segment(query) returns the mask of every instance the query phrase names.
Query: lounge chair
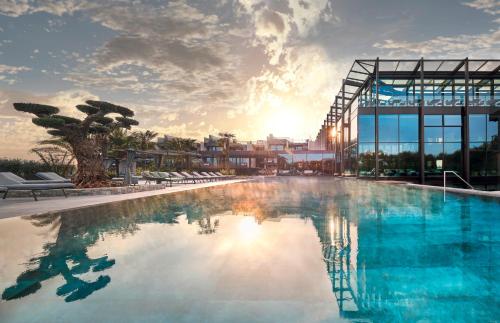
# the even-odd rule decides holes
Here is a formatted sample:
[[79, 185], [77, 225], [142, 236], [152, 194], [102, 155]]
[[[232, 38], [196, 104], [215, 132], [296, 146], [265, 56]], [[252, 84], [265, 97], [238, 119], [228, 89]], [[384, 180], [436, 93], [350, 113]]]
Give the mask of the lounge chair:
[[171, 172], [169, 173], [180, 178], [184, 178], [185, 181], [195, 183], [200, 180], [199, 178], [189, 174], [188, 173], [184, 174], [186, 172], [182, 172], [182, 174], [177, 172]]
[[206, 172], [210, 175], [213, 176], [215, 176], [220, 179], [223, 180], [228, 178], [227, 176], [221, 175], [221, 176], [216, 174], [213, 172]]
[[156, 173], [161, 177], [166, 179], [170, 184], [171, 187], [172, 185], [172, 183], [184, 183], [184, 180], [181, 178], [174, 176], [173, 176], [167, 172], [154, 172]]
[[201, 175], [202, 174], [195, 173], [197, 172], [192, 172], [191, 174], [187, 172], [182, 172], [180, 173], [186, 176], [193, 176], [194, 178], [198, 178], [199, 180], [206, 181], [211, 181], [212, 179], [206, 177]]
[[67, 181], [53, 180], [48, 179], [46, 180], [26, 180], [21, 177], [14, 174], [10, 172], [0, 172], [1, 175], [2, 173], [3, 178], [11, 180], [15, 182], [21, 183], [24, 184], [50, 184], [63, 183], [67, 183]]
[[209, 175], [208, 173], [204, 172], [200, 173], [196, 172], [191, 172], [194, 174], [198, 176], [201, 176], [205, 178], [210, 181], [215, 181], [220, 179], [220, 177]]
[[54, 180], [59, 181], [62, 183], [67, 183], [71, 182], [71, 180], [63, 177], [54, 172], [39, 172], [34, 175], [37, 176], [39, 178], [43, 180]]
[[223, 175], [223, 174], [219, 172], [215, 172], [216, 175], [222, 176], [228, 178], [235, 177], [235, 175]]
[[[60, 189], [63, 193], [66, 198], [67, 196], [65, 189], [76, 187], [71, 183], [58, 183], [43, 181], [27, 181], [11, 173], [0, 172], [0, 186], [3, 188], [0, 190], [4, 192], [3, 199], [6, 199], [8, 192], [13, 190], [22, 191], [31, 191], [33, 198], [38, 201], [35, 191], [42, 191]], [[17, 180], [16, 178], [20, 178], [22, 181]]]
[[174, 182], [174, 180], [170, 178], [169, 174], [163, 172], [160, 173], [165, 173], [162, 175], [158, 172], [143, 171], [142, 176], [146, 181], [147, 184], [153, 182], [151, 181], [158, 183], [156, 184], [160, 184], [163, 182], [168, 182], [170, 187], [172, 186], [172, 182]]

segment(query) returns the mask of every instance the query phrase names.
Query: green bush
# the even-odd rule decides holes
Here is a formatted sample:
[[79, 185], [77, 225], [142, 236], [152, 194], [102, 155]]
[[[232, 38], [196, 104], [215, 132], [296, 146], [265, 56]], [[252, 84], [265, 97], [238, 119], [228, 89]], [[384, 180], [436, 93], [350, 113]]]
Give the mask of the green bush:
[[50, 166], [43, 163], [39, 161], [23, 160], [19, 159], [0, 159], [0, 172], [11, 172], [25, 179], [36, 179], [38, 178], [34, 175], [38, 172], [50, 172], [54, 171]]

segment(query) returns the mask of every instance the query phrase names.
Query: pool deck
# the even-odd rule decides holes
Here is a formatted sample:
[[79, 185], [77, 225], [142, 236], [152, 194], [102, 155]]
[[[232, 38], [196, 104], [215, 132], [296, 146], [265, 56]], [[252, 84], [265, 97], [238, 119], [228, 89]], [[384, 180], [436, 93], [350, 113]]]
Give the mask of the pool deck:
[[[447, 186], [446, 191], [446, 192], [463, 194], [479, 196], [484, 196], [491, 197], [500, 198], [500, 191], [486, 191], [467, 189], [448, 187]], [[414, 187], [424, 189], [436, 190], [440, 191], [444, 191], [444, 188], [440, 186], [423, 185], [419, 184], [406, 183], [406, 185], [410, 187]]]
[[34, 201], [32, 197], [20, 198], [8, 198], [4, 200], [0, 200], [0, 219], [21, 216], [26, 216], [73, 209], [91, 206], [126, 200], [135, 199], [166, 194], [183, 191], [229, 184], [247, 181], [247, 179], [235, 179], [216, 182], [189, 184], [184, 184], [157, 190], [125, 194], [85, 196], [77, 196], [65, 198], [63, 197], [40, 197], [38, 202]]

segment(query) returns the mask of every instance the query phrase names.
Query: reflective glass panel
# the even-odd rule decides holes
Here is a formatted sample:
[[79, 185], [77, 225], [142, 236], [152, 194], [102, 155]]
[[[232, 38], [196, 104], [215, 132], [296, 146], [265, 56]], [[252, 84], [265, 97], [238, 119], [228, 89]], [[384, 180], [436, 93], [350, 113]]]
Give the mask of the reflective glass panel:
[[447, 126], [461, 126], [461, 116], [459, 115], [444, 115], [444, 125]]
[[447, 142], [461, 142], [461, 127], [444, 127], [444, 141]]
[[398, 142], [398, 115], [379, 115], [379, 142]]
[[424, 118], [424, 125], [427, 126], [441, 126], [442, 124], [442, 115], [425, 115]]
[[418, 115], [410, 114], [407, 115], [402, 113], [399, 117], [399, 141], [404, 142], [418, 142]]
[[469, 115], [469, 134], [470, 142], [477, 142], [482, 141], [480, 142], [486, 141], [486, 115], [482, 114], [473, 114]]
[[445, 143], [444, 146], [444, 166], [445, 170], [461, 171], [461, 144], [459, 143]]
[[439, 143], [443, 142], [443, 127], [425, 127], [424, 132], [424, 138], [425, 142], [430, 142]]
[[495, 140], [495, 138], [498, 142], [499, 130], [498, 123], [499, 123], [498, 119], [494, 121], [491, 121], [491, 117], [488, 118], [487, 127], [487, 141], [490, 142]]
[[359, 141], [362, 142], [374, 142], [375, 140], [375, 122], [374, 115], [360, 115], [359, 118], [359, 125], [358, 129], [359, 133]]

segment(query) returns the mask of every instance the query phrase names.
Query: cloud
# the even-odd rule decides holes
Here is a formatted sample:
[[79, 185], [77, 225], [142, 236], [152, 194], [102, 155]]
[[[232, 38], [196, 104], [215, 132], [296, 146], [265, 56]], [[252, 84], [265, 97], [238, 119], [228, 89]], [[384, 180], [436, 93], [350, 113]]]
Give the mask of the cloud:
[[11, 85], [15, 83], [16, 79], [12, 77], [19, 73], [29, 71], [31, 70], [31, 68], [24, 66], [12, 66], [8, 65], [0, 64], [0, 81], [3, 81]]
[[374, 47], [381, 49], [389, 50], [389, 56], [396, 56], [419, 55], [426, 56], [433, 55], [441, 57], [465, 57], [470, 56], [479, 57], [494, 56], [500, 49], [500, 28], [492, 32], [474, 35], [461, 35], [449, 37], [440, 36], [435, 38], [419, 42], [415, 42], [387, 40], [381, 43], [375, 43]]
[[24, 66], [10, 66], [8, 65], [0, 64], [0, 74], [16, 74], [20, 72], [27, 71], [31, 70], [31, 68]]
[[[495, 57], [500, 49], [500, 27], [485, 33], [475, 34], [462, 34], [454, 36], [439, 36], [428, 40], [416, 42], [400, 41], [389, 39], [382, 42], [378, 42], [373, 45], [376, 48], [387, 50], [390, 57], [414, 55], [428, 56], [433, 55], [440, 57], [476, 57], [480, 58], [485, 57]], [[500, 14], [500, 1], [492, 0], [474, 0], [476, 1], [462, 3], [464, 5], [494, 15]], [[500, 18], [492, 20], [495, 23], [500, 23]]]
[[464, 2], [463, 5], [479, 10], [481, 10], [488, 14], [495, 15], [500, 14], [500, 1], [496, 0], [473, 0], [475, 1], [468, 2]]
[[[332, 87], [330, 80], [335, 64], [318, 45], [310, 46], [307, 38], [321, 21], [331, 20], [333, 16], [331, 5], [327, 0], [308, 1], [304, 0], [213, 2], [199, 2], [175, 1], [154, 6], [147, 2], [105, 1], [84, 0], [80, 1], [14, 1], [0, 0], [0, 13], [14, 17], [44, 12], [60, 17], [55, 19], [64, 21], [64, 15], [76, 15], [110, 30], [115, 33], [87, 56], [61, 51], [62, 55], [73, 60], [75, 64], [66, 63], [61, 79], [70, 83], [77, 89], [46, 96], [14, 95], [15, 98], [56, 105], [73, 105], [98, 90], [106, 89], [110, 94], [120, 92], [137, 95], [140, 101], [114, 102], [134, 109], [141, 128], [155, 130], [162, 134], [185, 135], [199, 139], [211, 132], [235, 130], [244, 139], [260, 139], [270, 130], [267, 125], [274, 120], [282, 110], [288, 109], [295, 119], [310, 125], [309, 129], [316, 129], [329, 105]], [[306, 95], [315, 95], [314, 103]], [[258, 124], [264, 121], [266, 125], [260, 129]], [[307, 127], [297, 127], [306, 129], [299, 136], [305, 136]], [[228, 124], [226, 116], [234, 116]]]
[[0, 0], [0, 14], [1, 14], [13, 17], [18, 17], [22, 15], [31, 14], [39, 12], [44, 12], [59, 16], [66, 14], [72, 14], [79, 11], [97, 7], [99, 3], [93, 3], [88, 1], [72, 0], [65, 0], [63, 1], [57, 0]]

